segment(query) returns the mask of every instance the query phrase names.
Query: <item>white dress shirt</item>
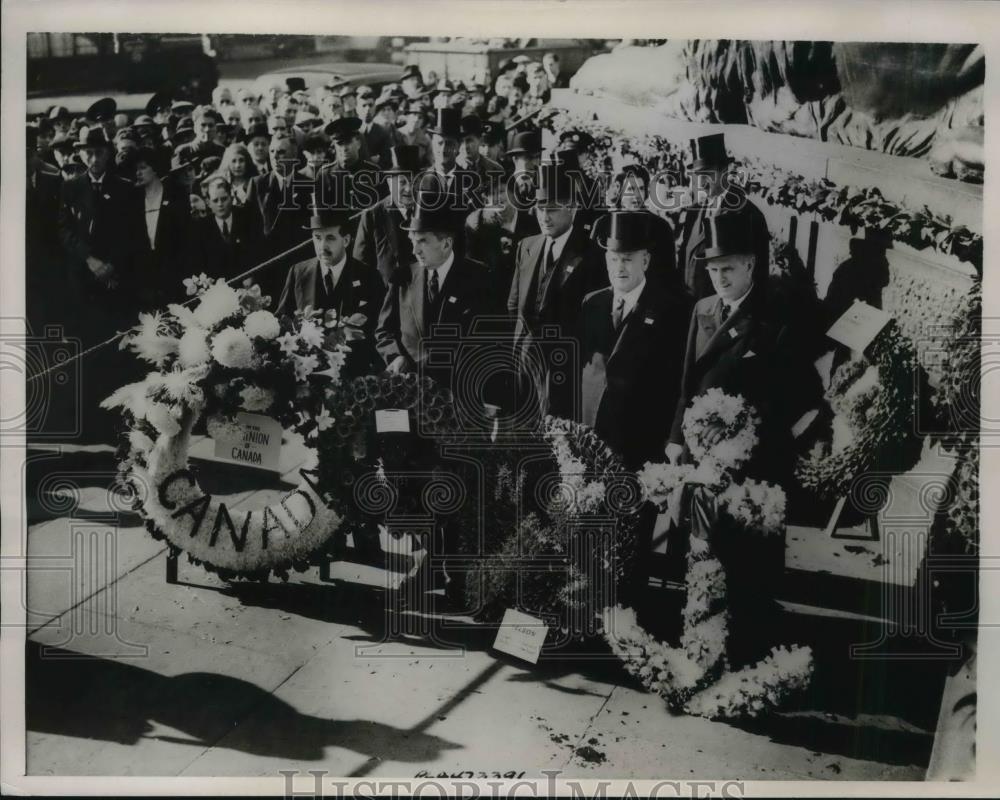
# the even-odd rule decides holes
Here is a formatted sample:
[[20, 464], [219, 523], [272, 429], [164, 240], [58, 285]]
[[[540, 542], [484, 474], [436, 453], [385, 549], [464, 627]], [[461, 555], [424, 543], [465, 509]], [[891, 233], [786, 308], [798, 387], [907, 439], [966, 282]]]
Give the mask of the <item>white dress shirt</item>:
[[233, 215], [231, 212], [227, 218], [221, 218], [215, 217], [215, 221], [220, 232], [220, 236], [223, 232], [223, 225], [225, 225], [231, 238], [234, 234]]
[[635, 306], [646, 284], [645, 277], [639, 284], [627, 293], [622, 293], [614, 289], [612, 308], [612, 314], [613, 314], [621, 299], [625, 299], [622, 314], [622, 321], [628, 318]]
[[[448, 273], [453, 265], [454, 261], [454, 252], [452, 252], [442, 264], [436, 268], [438, 279], [439, 292], [443, 289]], [[431, 270], [427, 268], [428, 278], [428, 282]]]
[[339, 281], [347, 261], [347, 256], [346, 252], [339, 262], [331, 266], [329, 266], [320, 261], [323, 282], [325, 287], [328, 284], [327, 276], [332, 275], [332, 286], [335, 289]]
[[543, 258], [543, 264], [547, 263], [549, 256], [549, 251], [552, 252], [553, 263], [557, 263], [561, 257], [562, 252], [572, 232], [573, 227], [572, 222], [565, 232], [554, 239], [546, 238], [545, 252]]
[[727, 318], [732, 317], [751, 292], [753, 288], [752, 282], [750, 286], [747, 290], [741, 297], [733, 301], [725, 301], [723, 298], [723, 304], [728, 307], [728, 313]]
[[155, 239], [158, 223], [158, 218], [162, 207], [163, 189], [163, 184], [157, 181], [150, 185], [147, 189], [145, 195], [145, 220], [147, 233], [151, 249], [155, 249]]

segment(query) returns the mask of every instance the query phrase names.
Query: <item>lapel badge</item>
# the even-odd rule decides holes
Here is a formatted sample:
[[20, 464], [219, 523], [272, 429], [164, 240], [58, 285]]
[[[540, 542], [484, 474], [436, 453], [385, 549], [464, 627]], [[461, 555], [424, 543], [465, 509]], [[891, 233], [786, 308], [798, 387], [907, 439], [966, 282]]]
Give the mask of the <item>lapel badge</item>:
[[448, 302], [452, 304], [456, 303], [457, 301], [456, 297], [452, 296], [448, 296]]
[[729, 327], [728, 332], [731, 338], [738, 338], [739, 334], [739, 332], [734, 328], [730, 328]]
[[355, 287], [360, 287], [362, 281], [358, 280], [354, 280], [353, 282], [352, 280], [352, 286]]
[[650, 325], [654, 324], [654, 319], [649, 317], [644, 318], [644, 322], [646, 325]]
[[110, 195], [105, 193], [103, 196], [105, 200], [109, 200], [111, 199]]

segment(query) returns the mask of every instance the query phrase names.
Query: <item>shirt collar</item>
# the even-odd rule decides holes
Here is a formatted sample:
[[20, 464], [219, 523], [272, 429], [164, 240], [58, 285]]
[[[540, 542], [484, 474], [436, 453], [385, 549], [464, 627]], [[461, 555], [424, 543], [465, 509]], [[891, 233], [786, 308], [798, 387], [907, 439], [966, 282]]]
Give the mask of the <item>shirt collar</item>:
[[567, 241], [573, 230], [572, 221], [570, 225], [564, 233], [554, 239], [549, 240], [549, 246], [552, 252], [554, 261], [560, 258]]
[[[445, 261], [439, 266], [436, 269], [438, 276], [439, 291], [444, 284], [448, 274], [454, 262], [454, 252], [452, 252]], [[426, 270], [428, 273], [432, 270]]]
[[730, 316], [737, 311], [740, 306], [747, 298], [753, 289], [753, 284], [752, 282], [747, 291], [739, 298], [733, 301], [728, 302], [723, 300], [724, 305], [728, 306], [729, 310]]
[[646, 280], [644, 277], [638, 285], [628, 292], [624, 293], [614, 290], [613, 307], [617, 305], [620, 299], [624, 298], [625, 302], [623, 311], [626, 316], [635, 306], [646, 284]]
[[321, 261], [319, 261], [324, 280], [332, 272], [335, 287], [346, 264], [347, 255], [346, 251], [339, 262], [331, 266], [326, 265]]
[[228, 226], [230, 232], [232, 232], [233, 226], [233, 216], [232, 211], [227, 217], [223, 218], [213, 217], [218, 227], [221, 231], [224, 223]]

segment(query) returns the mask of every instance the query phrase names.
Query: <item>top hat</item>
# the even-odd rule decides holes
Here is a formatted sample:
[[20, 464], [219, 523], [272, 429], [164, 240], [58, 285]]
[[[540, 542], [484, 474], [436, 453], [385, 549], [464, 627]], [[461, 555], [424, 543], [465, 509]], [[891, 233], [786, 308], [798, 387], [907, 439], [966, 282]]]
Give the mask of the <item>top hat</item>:
[[306, 89], [305, 78], [298, 76], [285, 78], [285, 86], [290, 94], [291, 93]]
[[725, 145], [724, 134], [718, 133], [696, 138], [689, 140], [693, 159], [691, 170], [699, 170], [727, 166], [732, 160], [727, 153]]
[[342, 226], [350, 222], [351, 214], [350, 209], [342, 208], [326, 208], [314, 206], [312, 215], [311, 215], [307, 224], [303, 226], [303, 230], [317, 230], [330, 227]]
[[170, 110], [172, 103], [172, 99], [167, 92], [155, 92], [145, 106], [146, 113], [153, 116], [162, 111]]
[[538, 178], [535, 193], [535, 203], [542, 203], [551, 202], [569, 204], [576, 202], [575, 184], [572, 176], [564, 163], [559, 161], [546, 161], [539, 165]]
[[324, 131], [335, 142], [344, 142], [350, 140], [359, 134], [362, 123], [360, 119], [355, 117], [342, 117], [332, 121], [325, 126]]
[[467, 115], [461, 119], [461, 133], [463, 137], [472, 136], [481, 137], [483, 133], [483, 124], [481, 118], [475, 115]]
[[65, 119], [70, 119], [72, 116], [65, 106], [55, 105], [48, 111], [47, 118], [52, 122]]
[[749, 255], [755, 252], [755, 243], [753, 237], [753, 229], [747, 214], [736, 211], [707, 215], [703, 221], [703, 231], [706, 243], [702, 256], [705, 260], [730, 255]]
[[511, 146], [507, 151], [507, 156], [514, 156], [523, 154], [532, 155], [539, 155], [542, 151], [542, 147], [540, 134], [536, 131], [524, 131], [514, 135], [511, 142]]
[[422, 169], [420, 161], [419, 147], [414, 145], [402, 145], [390, 147], [391, 165], [382, 170], [383, 174], [394, 174], [407, 173], [414, 174], [418, 172]]
[[443, 232], [455, 234], [459, 231], [464, 223], [465, 215], [457, 210], [454, 195], [434, 190], [417, 192], [413, 213], [408, 224], [402, 225], [401, 229], [412, 233], [431, 232]]
[[420, 69], [416, 64], [409, 64], [404, 69], [399, 79], [401, 81], [411, 78], [417, 78], [422, 80], [422, 77]]
[[649, 213], [642, 211], [614, 211], [608, 215], [606, 235], [598, 234], [597, 242], [603, 249], [614, 252], [631, 252], [648, 248], [650, 243], [650, 226]]
[[97, 101], [90, 106], [86, 113], [86, 119], [95, 122], [101, 122], [111, 120], [114, 116], [117, 110], [117, 105], [114, 99], [109, 97], [105, 97]]
[[428, 128], [428, 132], [432, 134], [436, 134], [446, 138], [451, 138], [458, 139], [462, 138], [462, 129], [461, 110], [456, 108], [440, 108], [436, 110], [437, 116], [434, 126]]
[[86, 129], [82, 129], [80, 138], [74, 145], [75, 149], [80, 149], [102, 147], [112, 147], [112, 143], [108, 138], [106, 133], [102, 127], [98, 125]]

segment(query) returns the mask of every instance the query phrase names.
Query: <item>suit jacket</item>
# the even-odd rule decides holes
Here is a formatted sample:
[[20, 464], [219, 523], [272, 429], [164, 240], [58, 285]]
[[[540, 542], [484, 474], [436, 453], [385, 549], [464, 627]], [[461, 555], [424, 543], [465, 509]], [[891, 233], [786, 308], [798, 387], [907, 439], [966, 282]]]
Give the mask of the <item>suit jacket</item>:
[[477, 174], [479, 182], [478, 194], [484, 199], [490, 196], [490, 190], [492, 186], [504, 180], [505, 170], [499, 162], [482, 155], [477, 158], [475, 164], [470, 164], [462, 153], [456, 160], [457, 166], [464, 170], [471, 170]]
[[25, 217], [26, 227], [26, 256], [30, 259], [33, 254], [55, 255], [59, 244], [51, 235], [58, 221], [62, 176], [58, 169], [44, 167], [27, 176]]
[[377, 349], [387, 365], [400, 355], [406, 357], [408, 370], [414, 371], [420, 369], [450, 387], [455, 369], [454, 363], [438, 370], [427, 363], [428, 353], [426, 341], [434, 332], [434, 326], [453, 326], [460, 338], [469, 334], [476, 319], [484, 307], [486, 290], [483, 264], [456, 256], [446, 280], [440, 289], [437, 313], [430, 318], [425, 303], [427, 270], [416, 263], [396, 274], [385, 296], [376, 332]]
[[[61, 187], [58, 226], [59, 241], [72, 262], [70, 280], [76, 289], [88, 296], [107, 299], [135, 295], [135, 265], [150, 251], [144, 221], [144, 206], [141, 192], [130, 182], [108, 170], [104, 177], [100, 194], [94, 193], [89, 172], [63, 182]], [[109, 290], [94, 277], [86, 262], [87, 256], [94, 256], [113, 264], [119, 285], [117, 289]]]
[[403, 219], [401, 213], [390, 203], [389, 198], [385, 198], [361, 213], [353, 248], [353, 258], [378, 271], [384, 284], [388, 284], [391, 276], [398, 268], [407, 268], [413, 261], [412, 246], [406, 231], [401, 230]]
[[718, 388], [730, 395], [742, 395], [761, 417], [758, 449], [746, 470], [749, 475], [759, 479], [785, 482], [792, 463], [792, 426], [808, 411], [817, 406], [821, 392], [818, 374], [804, 351], [803, 338], [773, 309], [768, 307], [763, 288], [755, 285], [750, 294], [723, 324], [721, 319], [722, 301], [716, 294], [696, 302], [690, 321], [680, 391], [670, 437], [671, 442], [684, 445], [683, 414], [693, 400], [710, 388]]
[[214, 216], [192, 222], [189, 238], [189, 269], [196, 274], [203, 272], [213, 278], [231, 278], [247, 270], [259, 262], [259, 232], [253, 227], [253, 219], [246, 209], [234, 207], [229, 242], [225, 241]]
[[[516, 318], [514, 329], [514, 347], [520, 373], [529, 380], [537, 401], [539, 413], [574, 418], [578, 416], [577, 391], [581, 366], [577, 349], [580, 311], [583, 298], [589, 293], [608, 284], [607, 272], [587, 233], [574, 226], [558, 260], [540, 311], [535, 310], [546, 240], [544, 233], [527, 237], [519, 243], [508, 300], [508, 312]], [[556, 336], [547, 335], [543, 338], [553, 347], [573, 349], [565, 358], [550, 358], [543, 355], [540, 363], [534, 349], [540, 342], [543, 326], [552, 328]], [[543, 370], [538, 372], [537, 363], [545, 364]]]
[[186, 298], [182, 283], [183, 279], [203, 271], [194, 264], [186, 263], [192, 227], [195, 221], [191, 219], [188, 196], [178, 185], [164, 182], [161, 200], [151, 247], [143, 269], [141, 293], [144, 305], [151, 307], [160, 307], [166, 303]]
[[[250, 216], [257, 240], [260, 244], [253, 261], [258, 264], [298, 245], [304, 245], [311, 237], [304, 228], [309, 219], [314, 183], [311, 179], [296, 172], [282, 189], [274, 171], [252, 179], [244, 208]], [[307, 251], [304, 246], [290, 253], [282, 260], [256, 274], [255, 279], [266, 296], [277, 297], [282, 290], [288, 266], [302, 258]]]
[[322, 271], [318, 258], [307, 259], [292, 266], [288, 272], [284, 288], [277, 305], [277, 314], [290, 315], [309, 306], [315, 309], [334, 310], [340, 318], [361, 314], [366, 317], [364, 332], [369, 339], [373, 337], [385, 294], [385, 286], [378, 272], [349, 256], [331, 297], [327, 292], [322, 280]]
[[372, 122], [368, 128], [362, 134], [362, 150], [361, 157], [366, 160], [377, 159], [378, 165], [383, 167], [391, 162], [390, 149], [393, 143], [390, 133], [387, 129], [377, 122]]
[[616, 334], [612, 324], [613, 289], [609, 287], [590, 294], [583, 301], [580, 327], [582, 372], [581, 421], [592, 427], [614, 451], [620, 455], [628, 468], [635, 469], [647, 461], [662, 461], [679, 393], [689, 307], [686, 297], [669, 294], [659, 285], [648, 280], [637, 301]]
[[[519, 242], [527, 236], [538, 233], [538, 225], [533, 215], [523, 214], [513, 207], [498, 212], [490, 208], [475, 209], [467, 217], [465, 227], [465, 241], [468, 255], [486, 265], [490, 282], [496, 288], [495, 312], [503, 315], [513, 276]], [[504, 217], [512, 216], [513, 224], [504, 225]]]
[[385, 197], [387, 193], [385, 181], [377, 165], [365, 159], [361, 159], [351, 168], [340, 167], [336, 162], [324, 165], [317, 178], [318, 200], [326, 208], [345, 207], [358, 211], [370, 207]]
[[[703, 222], [708, 212], [706, 208], [693, 206], [681, 212], [677, 230], [678, 245], [676, 262], [683, 276], [684, 283], [695, 301], [715, 294], [707, 272], [703, 255], [705, 244]], [[724, 213], [741, 213], [746, 215], [747, 224], [751, 227], [755, 250], [755, 262], [754, 281], [759, 286], [765, 286], [769, 272], [770, 254], [769, 234], [766, 220], [759, 208], [744, 196], [731, 189], [723, 203], [724, 209], [734, 209]]]

